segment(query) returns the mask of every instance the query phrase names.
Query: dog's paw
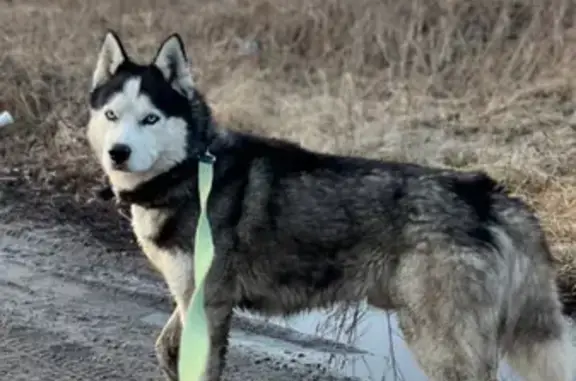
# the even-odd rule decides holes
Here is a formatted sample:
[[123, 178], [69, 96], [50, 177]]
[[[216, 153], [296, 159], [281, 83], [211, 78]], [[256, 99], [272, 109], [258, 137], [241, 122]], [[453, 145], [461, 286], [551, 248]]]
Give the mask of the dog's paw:
[[178, 363], [179, 349], [176, 347], [171, 347], [169, 348], [161, 344], [156, 346], [156, 353], [160, 368], [162, 371], [167, 381], [178, 381]]

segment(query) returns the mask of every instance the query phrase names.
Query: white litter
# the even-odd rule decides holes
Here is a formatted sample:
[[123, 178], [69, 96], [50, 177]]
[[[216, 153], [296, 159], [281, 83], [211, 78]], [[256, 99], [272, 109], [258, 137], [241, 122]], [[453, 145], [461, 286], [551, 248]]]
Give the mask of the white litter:
[[2, 111], [0, 114], [0, 127], [3, 127], [11, 124], [14, 123], [14, 120], [11, 114], [7, 111]]

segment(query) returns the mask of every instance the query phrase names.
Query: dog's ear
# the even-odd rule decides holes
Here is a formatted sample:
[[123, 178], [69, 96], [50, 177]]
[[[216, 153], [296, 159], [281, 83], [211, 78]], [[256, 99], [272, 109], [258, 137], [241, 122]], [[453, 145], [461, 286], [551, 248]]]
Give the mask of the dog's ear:
[[160, 69], [165, 78], [175, 90], [180, 92], [190, 100], [194, 95], [194, 82], [189, 67], [189, 62], [185, 50], [183, 42], [179, 34], [172, 34], [162, 43], [152, 63]]
[[92, 82], [92, 91], [111, 77], [122, 63], [127, 60], [127, 54], [117, 34], [113, 31], [109, 30], [106, 34], [103, 41], [97, 61], [96, 67], [93, 73]]

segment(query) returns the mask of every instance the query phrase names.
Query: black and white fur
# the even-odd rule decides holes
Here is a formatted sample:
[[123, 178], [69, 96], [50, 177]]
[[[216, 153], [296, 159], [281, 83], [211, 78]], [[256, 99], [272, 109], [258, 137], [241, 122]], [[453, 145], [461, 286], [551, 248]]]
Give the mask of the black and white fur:
[[554, 264], [537, 217], [522, 201], [515, 199], [484, 173], [463, 173], [413, 165], [316, 153], [291, 143], [216, 128], [205, 100], [193, 85], [183, 44], [178, 34], [164, 40], [151, 64], [139, 65], [129, 58], [117, 35], [111, 31], [105, 37], [93, 76], [87, 137], [108, 178], [114, 195], [131, 204], [133, 230], [143, 251], [164, 277], [178, 306], [157, 339], [156, 347], [161, 367], [169, 380], [177, 380], [178, 343], [184, 315], [193, 290], [193, 241], [198, 212], [197, 157], [208, 149], [215, 155], [213, 190], [209, 200], [209, 212], [217, 253], [206, 284], [206, 308], [210, 323], [212, 349], [205, 381], [219, 381], [224, 367], [231, 314], [236, 306], [269, 315], [285, 315], [344, 302], [366, 300], [374, 307], [396, 311], [407, 343], [431, 381], [495, 381], [499, 361], [503, 356], [528, 381], [571, 381], [571, 345], [556, 286]]

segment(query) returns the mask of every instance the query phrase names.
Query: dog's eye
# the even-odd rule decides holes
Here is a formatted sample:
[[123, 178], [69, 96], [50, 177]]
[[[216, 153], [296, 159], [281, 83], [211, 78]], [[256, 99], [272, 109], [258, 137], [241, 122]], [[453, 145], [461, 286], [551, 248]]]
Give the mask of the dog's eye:
[[152, 125], [158, 122], [160, 118], [159, 117], [158, 115], [154, 114], [148, 114], [142, 121], [141, 123], [144, 125]]
[[107, 110], [105, 113], [105, 117], [110, 121], [116, 121], [118, 118], [116, 114], [111, 110]]

